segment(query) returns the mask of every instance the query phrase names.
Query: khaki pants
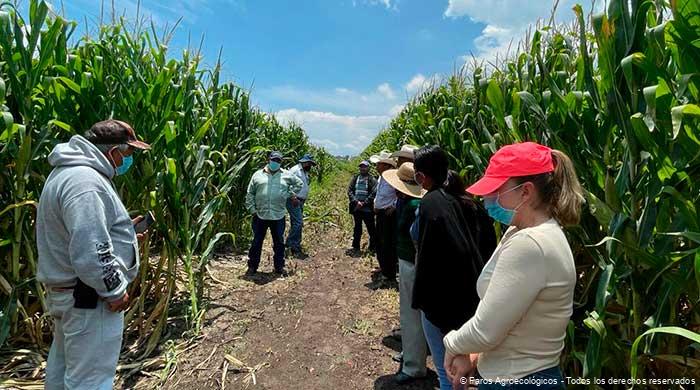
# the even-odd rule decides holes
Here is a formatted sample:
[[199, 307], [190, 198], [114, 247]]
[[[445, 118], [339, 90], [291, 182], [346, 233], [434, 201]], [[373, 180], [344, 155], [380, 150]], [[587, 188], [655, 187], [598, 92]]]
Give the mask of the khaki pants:
[[420, 311], [412, 308], [412, 298], [415, 275], [415, 264], [405, 260], [399, 259], [399, 282], [400, 304], [400, 317], [403, 357], [402, 373], [414, 377], [422, 377], [426, 375], [427, 344], [423, 330]]
[[124, 314], [109, 311], [107, 303], [101, 300], [95, 309], [81, 309], [73, 307], [74, 301], [72, 291], [58, 292], [49, 290], [48, 297], [49, 314], [54, 318], [53, 342], [50, 351], [46, 371], [45, 390], [108, 390], [112, 389], [122, 341]]

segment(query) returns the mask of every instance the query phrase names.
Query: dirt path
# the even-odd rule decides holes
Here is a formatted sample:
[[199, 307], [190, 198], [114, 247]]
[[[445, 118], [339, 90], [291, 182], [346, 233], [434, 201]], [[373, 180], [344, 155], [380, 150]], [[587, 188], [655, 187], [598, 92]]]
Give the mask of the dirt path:
[[[390, 378], [399, 367], [391, 358], [400, 348], [400, 342], [390, 336], [393, 329], [398, 328], [398, 292], [395, 286], [384, 286], [376, 280], [376, 260], [368, 255], [352, 258], [346, 252], [350, 242], [350, 220], [344, 211], [345, 175], [336, 178], [335, 191], [314, 195], [309, 205], [312, 214], [326, 214], [321, 221], [306, 223], [304, 241], [310, 257], [304, 260], [287, 260], [290, 277], [274, 278], [271, 273], [270, 243], [266, 242], [261, 268], [263, 275], [255, 279], [244, 278], [246, 256], [229, 256], [218, 258], [212, 265], [212, 276], [217, 281], [212, 285], [210, 309], [207, 314], [201, 338], [196, 345], [178, 357], [176, 371], [162, 386], [168, 389], [336, 389], [433, 389], [437, 382], [434, 377], [410, 386], [396, 387]], [[140, 382], [136, 388], [153, 388], [153, 380]]]

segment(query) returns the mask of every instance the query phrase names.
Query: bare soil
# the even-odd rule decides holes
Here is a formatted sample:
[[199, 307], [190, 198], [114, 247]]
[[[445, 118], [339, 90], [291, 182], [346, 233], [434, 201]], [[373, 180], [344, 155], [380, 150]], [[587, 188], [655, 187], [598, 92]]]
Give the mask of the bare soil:
[[287, 259], [288, 277], [275, 277], [272, 273], [271, 244], [269, 236], [265, 244], [260, 275], [254, 278], [244, 277], [246, 267], [246, 255], [227, 255], [218, 257], [211, 265], [211, 283], [209, 306], [200, 338], [174, 359], [174, 368], [166, 378], [143, 377], [130, 383], [119, 383], [118, 388], [213, 389], [336, 389], [435, 389], [438, 385], [436, 377], [431, 370], [428, 378], [407, 386], [397, 386], [392, 380], [400, 365], [391, 359], [400, 349], [400, 341], [392, 336], [392, 330], [399, 328], [399, 307], [397, 286], [381, 283], [376, 268], [376, 259], [368, 253], [353, 257], [347, 251], [350, 245], [352, 227], [345, 209], [345, 175], [340, 175], [323, 193], [313, 194], [307, 206], [308, 219], [304, 230], [304, 245], [309, 255], [307, 259]]

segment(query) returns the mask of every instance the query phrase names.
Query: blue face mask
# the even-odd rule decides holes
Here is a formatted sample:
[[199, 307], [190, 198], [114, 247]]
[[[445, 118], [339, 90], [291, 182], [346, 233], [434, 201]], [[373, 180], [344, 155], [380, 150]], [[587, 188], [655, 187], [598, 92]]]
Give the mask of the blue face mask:
[[[522, 203], [514, 209], [508, 209], [503, 207], [499, 202], [499, 198], [501, 194], [500, 193], [496, 196], [490, 196], [484, 198], [484, 206], [486, 209], [489, 216], [495, 220], [505, 225], [511, 225], [516, 212]], [[522, 184], [502, 193], [503, 194], [507, 193], [516, 189], [522, 186]]]
[[270, 170], [270, 171], [275, 172], [280, 169], [280, 163], [275, 161], [270, 161], [268, 166]]
[[115, 169], [116, 173], [116, 175], [123, 175], [129, 170], [133, 163], [133, 157], [134, 156], [131, 155], [127, 156], [122, 156], [122, 164]]

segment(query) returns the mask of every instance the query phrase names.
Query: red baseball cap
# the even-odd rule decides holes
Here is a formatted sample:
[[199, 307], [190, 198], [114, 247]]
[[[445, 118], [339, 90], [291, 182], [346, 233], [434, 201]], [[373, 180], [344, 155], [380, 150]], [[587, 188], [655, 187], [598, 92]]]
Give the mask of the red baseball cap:
[[483, 177], [465, 190], [472, 194], [482, 196], [492, 193], [500, 188], [509, 178], [534, 175], [554, 171], [554, 166], [552, 158], [552, 150], [548, 147], [532, 142], [526, 142], [504, 146], [491, 157], [489, 164]]

